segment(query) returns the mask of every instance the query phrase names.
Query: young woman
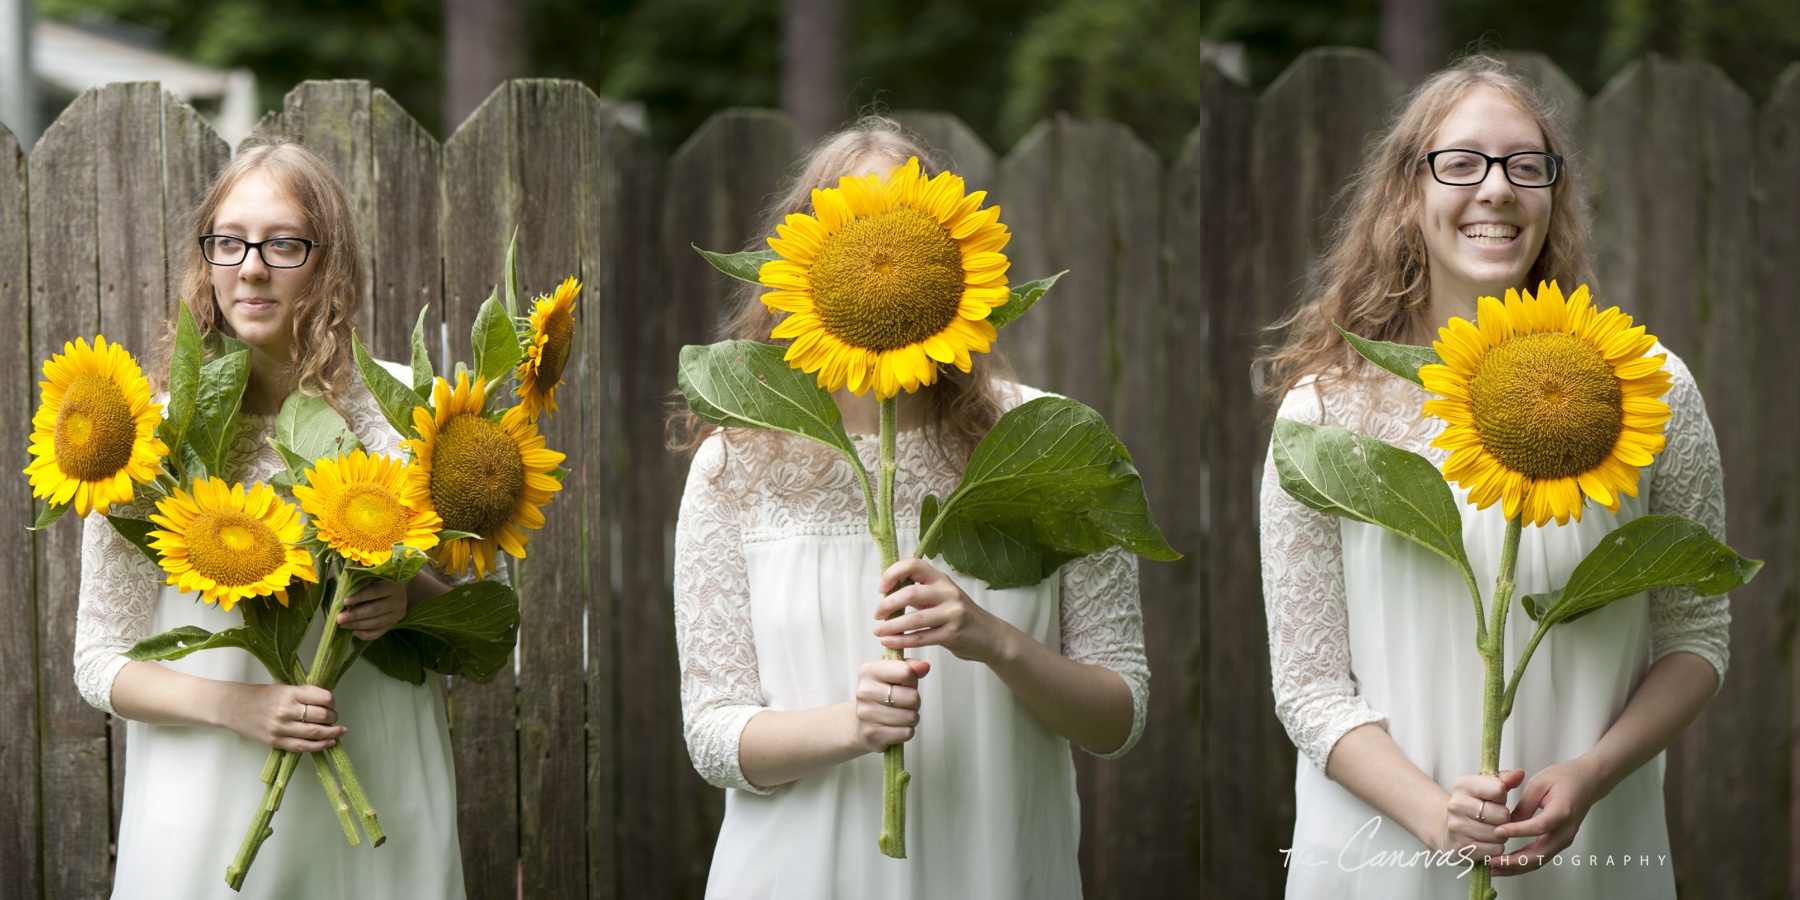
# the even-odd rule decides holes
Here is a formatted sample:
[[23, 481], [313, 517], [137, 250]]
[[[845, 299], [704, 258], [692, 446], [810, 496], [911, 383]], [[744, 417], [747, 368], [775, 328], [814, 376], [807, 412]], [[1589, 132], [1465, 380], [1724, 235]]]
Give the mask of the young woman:
[[[1115, 550], [1066, 565], [1059, 576], [1031, 588], [996, 591], [939, 563], [906, 558], [883, 573], [850, 466], [828, 448], [771, 432], [705, 429], [689, 415], [684, 422], [697, 450], [682, 501], [676, 539], [675, 603], [686, 736], [695, 767], [713, 784], [730, 789], [707, 892], [713, 898], [1079, 898], [1078, 811], [1070, 743], [1109, 759], [1129, 751], [1142, 728], [1147, 686], [1135, 558]], [[1003, 380], [991, 354], [976, 354], [969, 375], [946, 365], [936, 385], [900, 398], [896, 508], [902, 554], [918, 543], [917, 509], [924, 494], [948, 495], [976, 443], [1004, 411], [1038, 393]], [[875, 119], [828, 138], [809, 156], [797, 181], [770, 213], [767, 234], [790, 213], [806, 211], [811, 190], [837, 186], [839, 176], [882, 173], [926, 152], [891, 123]], [[891, 860], [880, 853], [882, 749], [899, 742], [908, 746], [908, 860]], [[725, 336], [766, 341], [777, 321], [748, 289]], [[873, 436], [879, 424], [875, 395], [835, 392], [848, 431]], [[885, 647], [906, 648], [907, 660], [880, 660]], [[873, 472], [876, 440], [857, 444]], [[913, 584], [884, 598], [904, 578]], [[890, 611], [913, 609], [892, 622]]]
[[[1499, 778], [1468, 775], [1480, 764], [1482, 666], [1474, 647], [1474, 613], [1461, 579], [1448, 564], [1384, 530], [1310, 511], [1281, 491], [1271, 457], [1262, 489], [1262, 554], [1277, 713], [1305, 757], [1296, 778], [1296, 826], [1288, 866], [1287, 897], [1445, 898], [1467, 893], [1461, 854], [1502, 857], [1494, 868], [1533, 898], [1672, 898], [1676, 894], [1662, 804], [1663, 751], [1715, 693], [1727, 665], [1727, 599], [1669, 590], [1622, 602], [1552, 631], [1535, 653], [1504, 734]], [[1281, 418], [1347, 427], [1424, 455], [1441, 468], [1449, 453], [1430, 446], [1444, 422], [1420, 417], [1424, 391], [1358, 362], [1331, 323], [1373, 338], [1426, 345], [1453, 316], [1475, 321], [1478, 298], [1555, 279], [1566, 292], [1590, 281], [1581, 188], [1564, 158], [1566, 142], [1534, 92], [1495, 60], [1476, 56], [1431, 77], [1414, 91], [1352, 185], [1347, 215], [1321, 263], [1317, 292], [1284, 321], [1285, 340], [1268, 358]], [[1525, 528], [1519, 550], [1518, 597], [1562, 585], [1577, 562], [1611, 530], [1639, 515], [1658, 513], [1692, 517], [1723, 539], [1724, 514], [1718, 452], [1703, 402], [1685, 366], [1671, 353], [1667, 447], [1615, 515], [1590, 502], [1577, 523]], [[1484, 591], [1493, 585], [1505, 525], [1501, 504], [1478, 512], [1457, 489], [1466, 546]], [[1517, 613], [1507, 621], [1508, 673], [1534, 623]], [[1450, 855], [1433, 865], [1424, 850]]]
[[[352, 667], [334, 694], [317, 687], [277, 685], [247, 651], [211, 649], [172, 663], [129, 661], [121, 654], [141, 638], [189, 624], [217, 631], [243, 624], [241, 618], [166, 586], [164, 574], [98, 515], [85, 520], [76, 650], [76, 681], [88, 703], [127, 721], [126, 774], [114, 898], [235, 898], [223, 880], [262, 794], [259, 775], [270, 747], [313, 752], [343, 738], [391, 836], [381, 849], [350, 848], [311, 773], [299, 769], [245, 884], [246, 897], [462, 897], [453, 770], [441, 687], [434, 678], [419, 687], [392, 679], [368, 664]], [[229, 455], [229, 480], [267, 482], [284, 464], [267, 442], [283, 400], [296, 389], [320, 392], [338, 409], [370, 452], [400, 457], [399, 439], [351, 369], [350, 321], [363, 299], [365, 265], [351, 206], [339, 182], [319, 158], [296, 144], [277, 143], [243, 151], [222, 171], [197, 212], [179, 285], [203, 332], [231, 335], [251, 347], [251, 374], [242, 405], [250, 426], [239, 431]], [[407, 584], [376, 583], [353, 595], [338, 622], [360, 639], [373, 640], [399, 621], [410, 604], [447, 590], [440, 580], [425, 572]], [[151, 505], [140, 498], [124, 515], [147, 518]], [[320, 634], [317, 623], [300, 654], [309, 660]]]

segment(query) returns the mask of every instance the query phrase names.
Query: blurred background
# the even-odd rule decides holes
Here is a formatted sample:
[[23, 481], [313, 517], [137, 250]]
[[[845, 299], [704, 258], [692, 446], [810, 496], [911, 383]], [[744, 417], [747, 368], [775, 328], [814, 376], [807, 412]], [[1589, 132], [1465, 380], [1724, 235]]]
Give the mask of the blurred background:
[[1766, 100], [1780, 67], [1800, 55], [1800, 1], [1779, 0], [864, 0], [308, 0], [0, 0], [0, 118], [28, 145], [82, 89], [113, 80], [158, 80], [206, 113], [233, 143], [304, 79], [358, 78], [385, 89], [442, 141], [503, 78], [577, 78], [605, 98], [637, 104], [654, 139], [665, 150], [677, 145], [716, 109], [733, 106], [783, 107], [812, 135], [871, 109], [935, 109], [955, 113], [993, 148], [1009, 148], [1030, 125], [1057, 111], [1124, 122], [1167, 160], [1175, 155], [1199, 113], [1202, 58], [1259, 91], [1308, 47], [1360, 46], [1380, 51], [1404, 79], [1415, 79], [1471, 46], [1543, 52], [1591, 95], [1625, 64], [1646, 54], [1717, 63], [1758, 102]]

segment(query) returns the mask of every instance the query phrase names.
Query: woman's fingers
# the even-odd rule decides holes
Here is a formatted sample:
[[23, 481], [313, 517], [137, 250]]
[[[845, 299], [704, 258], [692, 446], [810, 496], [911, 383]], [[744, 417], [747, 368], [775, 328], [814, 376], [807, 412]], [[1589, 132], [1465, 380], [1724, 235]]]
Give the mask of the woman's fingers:
[[878, 590], [885, 594], [890, 592], [904, 580], [910, 580], [916, 584], [934, 584], [947, 580], [941, 572], [922, 560], [915, 557], [910, 557], [897, 562], [883, 573], [878, 585]]

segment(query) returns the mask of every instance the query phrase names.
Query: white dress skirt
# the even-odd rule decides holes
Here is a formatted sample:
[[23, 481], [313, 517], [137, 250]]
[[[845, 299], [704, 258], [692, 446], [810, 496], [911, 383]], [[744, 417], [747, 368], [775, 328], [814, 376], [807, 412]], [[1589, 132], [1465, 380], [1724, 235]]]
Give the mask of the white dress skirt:
[[[1296, 826], [1286, 854], [1287, 897], [1327, 900], [1444, 900], [1468, 895], [1466, 864], [1432, 865], [1423, 843], [1323, 774], [1332, 744], [1359, 724], [1381, 723], [1409, 760], [1448, 791], [1457, 777], [1480, 770], [1484, 668], [1475, 647], [1475, 611], [1459, 573], [1440, 557], [1379, 527], [1326, 516], [1303, 507], [1281, 492], [1271, 464], [1263, 486], [1264, 576], [1278, 714], [1304, 755], [1296, 774]], [[1613, 724], [1656, 658], [1676, 650], [1698, 654], [1724, 673], [1729, 618], [1724, 597], [1698, 598], [1685, 591], [1660, 591], [1625, 599], [1551, 631], [1535, 650], [1504, 728], [1499, 769], [1524, 768], [1526, 777], [1589, 751]], [[1723, 538], [1723, 506], [1716, 443], [1686, 367], [1670, 355], [1675, 376], [1668, 450], [1644, 473], [1638, 498], [1624, 497], [1616, 515], [1589, 502], [1579, 522], [1523, 528], [1505, 642], [1507, 678], [1535, 630], [1519, 599], [1563, 585], [1576, 564], [1614, 528], [1647, 513], [1686, 515]], [[1660, 753], [1590, 809], [1572, 844], [1534, 873], [1495, 880], [1500, 896], [1555, 900], [1673, 900], [1675, 887], [1663, 802], [1664, 759]], [[1320, 396], [1309, 382], [1291, 392], [1278, 415], [1314, 424], [1342, 425], [1425, 455], [1441, 467], [1445, 454], [1428, 446], [1442, 423], [1417, 418], [1423, 391], [1393, 380], [1355, 396]], [[1485, 602], [1494, 586], [1506, 522], [1499, 504], [1478, 512], [1452, 484], [1462, 518], [1465, 545]]]

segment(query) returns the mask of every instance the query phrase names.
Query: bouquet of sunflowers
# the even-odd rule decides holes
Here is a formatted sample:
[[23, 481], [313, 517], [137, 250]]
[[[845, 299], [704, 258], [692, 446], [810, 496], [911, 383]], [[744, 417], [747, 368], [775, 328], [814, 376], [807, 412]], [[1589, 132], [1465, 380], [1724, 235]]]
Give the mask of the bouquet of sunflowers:
[[[493, 580], [496, 547], [523, 559], [530, 530], [545, 524], [540, 510], [561, 487], [563, 455], [547, 449], [534, 421], [556, 407], [553, 396], [569, 354], [577, 282], [571, 277], [526, 320], [518, 316], [513, 253], [508, 250], [505, 307], [496, 296], [484, 303], [474, 329], [474, 367], [458, 366], [456, 386], [434, 375], [425, 347], [423, 310], [412, 336], [411, 385], [402, 383], [353, 340], [357, 372], [392, 426], [402, 435], [409, 460], [367, 453], [338, 412], [320, 397], [293, 392], [280, 410], [270, 442], [287, 466], [268, 483], [234, 484], [225, 468], [250, 370], [250, 348], [219, 334], [204, 340], [184, 303], [177, 322], [166, 405], [156, 404], [138, 362], [116, 342], [77, 340], [44, 364], [43, 401], [34, 418], [29, 475], [34, 495], [48, 501], [35, 526], [41, 529], [73, 507], [81, 517], [97, 511], [166, 573], [168, 585], [243, 615], [243, 626], [214, 632], [188, 625], [140, 640], [126, 655], [135, 660], [173, 660], [201, 650], [231, 646], [252, 654], [278, 683], [332, 687], [361, 656], [392, 677], [420, 685], [429, 670], [485, 683], [499, 675], [515, 645], [519, 621], [518, 596], [508, 584]], [[479, 579], [412, 606], [402, 620], [376, 641], [363, 642], [337, 628], [347, 597], [377, 578], [404, 584], [430, 560], [447, 576], [473, 572]], [[380, 846], [387, 836], [341, 740], [311, 755], [315, 773], [350, 845]], [[264, 795], [225, 880], [239, 891], [284, 794], [301, 754], [272, 749], [263, 771]], [[112, 507], [132, 502], [141, 488], [155, 505], [147, 520], [111, 514]], [[520, 404], [500, 411], [489, 402], [516, 375]], [[309, 665], [299, 658], [301, 642], [321, 615], [321, 636]]]
[[[885, 175], [845, 176], [836, 188], [813, 191], [814, 214], [792, 214], [767, 241], [772, 250], [727, 254], [698, 251], [725, 274], [773, 289], [761, 297], [771, 312], [786, 312], [770, 337], [791, 341], [786, 348], [749, 340], [682, 348], [678, 383], [690, 408], [703, 419], [721, 427], [771, 428], [817, 441], [837, 450], [853, 468], [884, 570], [899, 560], [894, 511], [898, 394], [933, 385], [944, 364], [971, 371], [971, 353], [988, 352], [1000, 329], [1030, 308], [1061, 275], [1009, 287], [1004, 249], [1010, 238], [997, 206], [982, 207], [985, 192], [966, 193], [963, 179], [949, 171], [927, 178], [915, 158]], [[957, 488], [944, 499], [928, 494], [922, 502], [918, 558], [937, 557], [997, 589], [1035, 585], [1074, 559], [1119, 545], [1150, 560], [1179, 559], [1155, 525], [1130, 454], [1096, 411], [1068, 398], [1042, 396], [1005, 413], [975, 449]], [[872, 482], [829, 393], [845, 386], [858, 395], [873, 389], [880, 402], [879, 467]], [[889, 857], [905, 858], [905, 793], [904, 744], [884, 750], [884, 817], [878, 845]], [[899, 659], [902, 651], [889, 649], [884, 658]]]

